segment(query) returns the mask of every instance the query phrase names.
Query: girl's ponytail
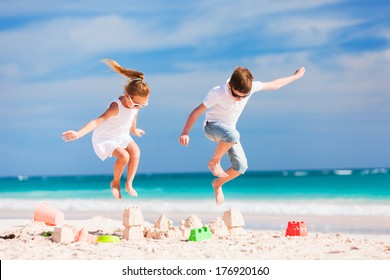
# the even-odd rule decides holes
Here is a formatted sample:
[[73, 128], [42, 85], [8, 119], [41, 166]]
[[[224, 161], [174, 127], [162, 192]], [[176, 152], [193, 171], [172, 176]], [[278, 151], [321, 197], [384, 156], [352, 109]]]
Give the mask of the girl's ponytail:
[[141, 72], [131, 69], [123, 67], [116, 62], [116, 61], [109, 59], [102, 59], [101, 61], [107, 65], [113, 70], [118, 73], [131, 79], [125, 87], [125, 93], [131, 96], [131, 97], [136, 95], [140, 96], [145, 97], [149, 96], [150, 92], [150, 89], [148, 85], [144, 80], [144, 74]]
[[106, 64], [113, 70], [118, 73], [123, 75], [131, 79], [136, 79], [136, 78], [144, 80], [144, 74], [141, 72], [123, 67], [116, 62], [116, 61], [108, 59], [102, 59], [101, 61]]

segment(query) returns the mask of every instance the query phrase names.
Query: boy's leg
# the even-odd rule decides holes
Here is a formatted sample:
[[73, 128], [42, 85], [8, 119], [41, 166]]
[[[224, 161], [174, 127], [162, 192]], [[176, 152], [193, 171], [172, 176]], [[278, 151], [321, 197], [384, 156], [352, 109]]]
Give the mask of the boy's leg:
[[132, 184], [139, 164], [140, 154], [140, 150], [137, 144], [133, 141], [131, 141], [126, 149], [126, 150], [129, 154], [130, 158], [128, 165], [128, 173], [127, 177], [125, 190], [132, 196], [137, 196], [137, 193]]
[[224, 201], [224, 197], [222, 189], [222, 185], [231, 180], [232, 180], [242, 174], [242, 173], [237, 171], [232, 168], [229, 168], [226, 172], [227, 176], [225, 177], [221, 177], [217, 178], [212, 181], [212, 185], [214, 189], [214, 192], [216, 200], [217, 205], [221, 205]]
[[227, 177], [228, 175], [222, 168], [220, 162], [223, 156], [235, 143], [229, 143], [221, 141], [219, 141], [215, 152], [208, 164], [208, 167], [214, 176], [219, 177]]
[[121, 147], [118, 147], [118, 148], [114, 150], [113, 154], [117, 159], [114, 165], [114, 177], [110, 184], [112, 191], [113, 196], [118, 199], [122, 198], [120, 190], [120, 180], [125, 167], [127, 164], [129, 160], [129, 155], [127, 151]]
[[248, 167], [246, 158], [245, 153], [240, 142], [237, 142], [232, 148], [228, 150], [228, 154], [231, 160], [232, 165], [233, 166], [226, 171], [227, 176], [214, 179], [212, 185], [214, 189], [214, 193], [216, 198], [216, 203], [219, 205], [224, 202], [224, 197], [222, 189], [222, 185], [232, 180], [245, 172]]
[[206, 126], [204, 127], [204, 131], [207, 138], [218, 143], [217, 147], [213, 156], [209, 162], [208, 167], [215, 176], [223, 178], [229, 175], [222, 169], [220, 161], [226, 152], [234, 146], [239, 140], [240, 135], [236, 129], [225, 125], [221, 123], [217, 122], [206, 122]]

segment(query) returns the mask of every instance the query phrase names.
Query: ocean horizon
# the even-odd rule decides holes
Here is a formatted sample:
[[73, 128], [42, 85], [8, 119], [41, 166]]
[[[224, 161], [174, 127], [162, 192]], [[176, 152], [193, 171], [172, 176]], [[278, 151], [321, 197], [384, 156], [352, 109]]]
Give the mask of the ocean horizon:
[[[346, 169], [310, 170], [260, 171], [248, 172], [223, 186], [225, 197], [225, 207], [237, 208], [244, 213], [264, 215], [286, 215], [291, 214], [328, 216], [332, 215], [351, 216], [390, 216], [390, 173], [388, 168], [376, 168], [372, 169]], [[168, 173], [166, 174], [138, 174], [133, 182], [138, 194], [137, 198], [131, 197], [125, 192], [124, 187], [125, 177], [122, 181], [122, 191], [123, 199], [119, 201], [114, 200], [109, 187], [109, 183], [112, 179], [112, 175], [43, 176], [17, 176], [0, 178], [0, 210], [4, 211], [21, 210], [32, 210], [38, 201], [48, 201], [64, 211], [118, 211], [128, 205], [140, 205], [143, 209], [153, 212], [220, 212], [222, 208], [215, 204], [214, 196], [211, 182], [214, 177], [208, 173]]]

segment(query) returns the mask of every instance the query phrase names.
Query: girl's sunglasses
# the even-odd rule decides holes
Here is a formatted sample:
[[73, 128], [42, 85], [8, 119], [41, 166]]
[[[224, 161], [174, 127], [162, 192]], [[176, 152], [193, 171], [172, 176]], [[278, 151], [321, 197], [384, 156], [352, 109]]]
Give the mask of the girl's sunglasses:
[[148, 104], [148, 102], [147, 102], [143, 104], [141, 104], [135, 103], [129, 95], [126, 95], [126, 96], [131, 102], [133, 107], [138, 108], [142, 108], [147, 106]]

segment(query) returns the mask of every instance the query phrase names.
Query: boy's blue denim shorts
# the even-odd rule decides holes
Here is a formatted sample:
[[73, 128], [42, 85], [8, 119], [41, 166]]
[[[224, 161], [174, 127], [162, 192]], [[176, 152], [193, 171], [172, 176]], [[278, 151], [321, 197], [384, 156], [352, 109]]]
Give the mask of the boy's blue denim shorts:
[[207, 120], [204, 130], [206, 137], [212, 141], [218, 142], [235, 143], [228, 151], [228, 155], [232, 164], [232, 168], [238, 172], [243, 173], [247, 170], [248, 167], [246, 155], [240, 142], [240, 135], [238, 131], [234, 128], [227, 126], [222, 123], [218, 122], [208, 122]]

